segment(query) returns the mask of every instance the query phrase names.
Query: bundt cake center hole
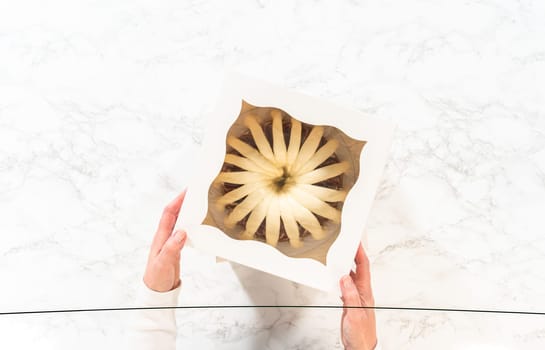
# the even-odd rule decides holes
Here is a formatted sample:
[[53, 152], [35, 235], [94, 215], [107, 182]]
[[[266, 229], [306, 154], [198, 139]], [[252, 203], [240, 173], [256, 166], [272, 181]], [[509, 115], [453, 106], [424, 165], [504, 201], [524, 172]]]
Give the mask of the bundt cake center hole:
[[283, 167], [282, 170], [283, 171], [282, 175], [278, 177], [273, 180], [273, 186], [276, 191], [280, 193], [281, 192], [285, 191], [290, 181], [290, 177], [291, 177], [286, 167]]

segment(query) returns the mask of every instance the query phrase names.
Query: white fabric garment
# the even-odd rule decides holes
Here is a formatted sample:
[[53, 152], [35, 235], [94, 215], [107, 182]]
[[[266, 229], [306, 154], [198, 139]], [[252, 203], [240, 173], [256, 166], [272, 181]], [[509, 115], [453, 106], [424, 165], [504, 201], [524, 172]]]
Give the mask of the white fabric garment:
[[[132, 325], [132, 329], [129, 330], [129, 345], [128, 349], [137, 350], [176, 350], [176, 338], [177, 332], [175, 314], [175, 309], [158, 309], [154, 310], [135, 310]], [[140, 283], [136, 298], [138, 306], [154, 307], [159, 306], [177, 306], [178, 297], [181, 288], [179, 287], [168, 292], [157, 292], [150, 289], [143, 283]], [[378, 343], [374, 350], [380, 350]]]
[[[128, 349], [139, 350], [154, 350], [158, 349], [163, 350], [175, 350], [176, 346], [176, 338], [177, 332], [175, 314], [175, 309], [157, 309], [153, 310], [138, 310], [134, 311], [134, 317], [132, 322], [132, 326], [128, 333], [129, 339], [129, 345]], [[139, 286], [137, 293], [136, 302], [138, 306], [154, 307], [163, 306], [177, 306], [177, 302], [181, 287], [172, 290], [167, 292], [157, 292], [150, 289], [142, 282]]]

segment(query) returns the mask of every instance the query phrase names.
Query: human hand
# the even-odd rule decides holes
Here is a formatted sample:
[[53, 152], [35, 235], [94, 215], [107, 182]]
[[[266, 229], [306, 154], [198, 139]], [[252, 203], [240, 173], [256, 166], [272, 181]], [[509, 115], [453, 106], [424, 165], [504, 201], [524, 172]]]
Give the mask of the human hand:
[[348, 307], [370, 307], [374, 306], [374, 300], [371, 287], [369, 263], [368, 259], [360, 242], [355, 258], [356, 266], [356, 271], [351, 271], [350, 274], [342, 277], [340, 283], [344, 308], [341, 323], [341, 336], [343, 344], [347, 350], [371, 350], [375, 348], [377, 343], [375, 314], [374, 309], [358, 308], [345, 308]]
[[165, 207], [150, 249], [148, 260], [143, 280], [147, 287], [152, 290], [159, 292], [166, 292], [176, 288], [181, 285], [180, 272], [180, 252], [184, 245], [187, 237], [186, 233], [182, 230], [173, 231], [186, 192], [185, 190]]

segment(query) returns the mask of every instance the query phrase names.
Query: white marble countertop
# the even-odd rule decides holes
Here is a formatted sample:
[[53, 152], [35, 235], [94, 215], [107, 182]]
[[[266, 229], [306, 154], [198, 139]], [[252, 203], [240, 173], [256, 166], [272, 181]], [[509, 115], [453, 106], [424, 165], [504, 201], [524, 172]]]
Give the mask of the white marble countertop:
[[[203, 136], [202, 116], [214, 105], [224, 69], [235, 70], [398, 123], [393, 147], [367, 228], [375, 297], [378, 306], [499, 309], [545, 312], [545, 3], [541, 1], [294, 1], [81, 1], [65, 1], [0, 1], [0, 311], [70, 308], [133, 306], [135, 289], [142, 276], [148, 247], [163, 206], [183, 188], [191, 171], [191, 160]], [[340, 310], [294, 309], [177, 311], [180, 349], [339, 349]], [[421, 311], [377, 311], [379, 337], [384, 349], [543, 349], [545, 345], [545, 316], [482, 314]], [[237, 265], [212, 263], [210, 258], [188, 248], [183, 254], [181, 304], [340, 304], [337, 298]], [[115, 349], [126, 332], [130, 311], [68, 314], [0, 316], [0, 347], [12, 349]]]

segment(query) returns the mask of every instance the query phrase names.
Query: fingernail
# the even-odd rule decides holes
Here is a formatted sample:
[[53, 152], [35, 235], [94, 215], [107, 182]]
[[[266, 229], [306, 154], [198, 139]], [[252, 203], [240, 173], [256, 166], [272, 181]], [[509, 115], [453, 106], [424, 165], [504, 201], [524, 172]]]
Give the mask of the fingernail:
[[175, 232], [174, 237], [174, 238], [178, 244], [180, 244], [185, 240], [186, 236], [184, 231], [180, 230], [179, 230]]
[[352, 284], [352, 282], [350, 276], [347, 275], [342, 278], [343, 287], [346, 288], [350, 288]]

